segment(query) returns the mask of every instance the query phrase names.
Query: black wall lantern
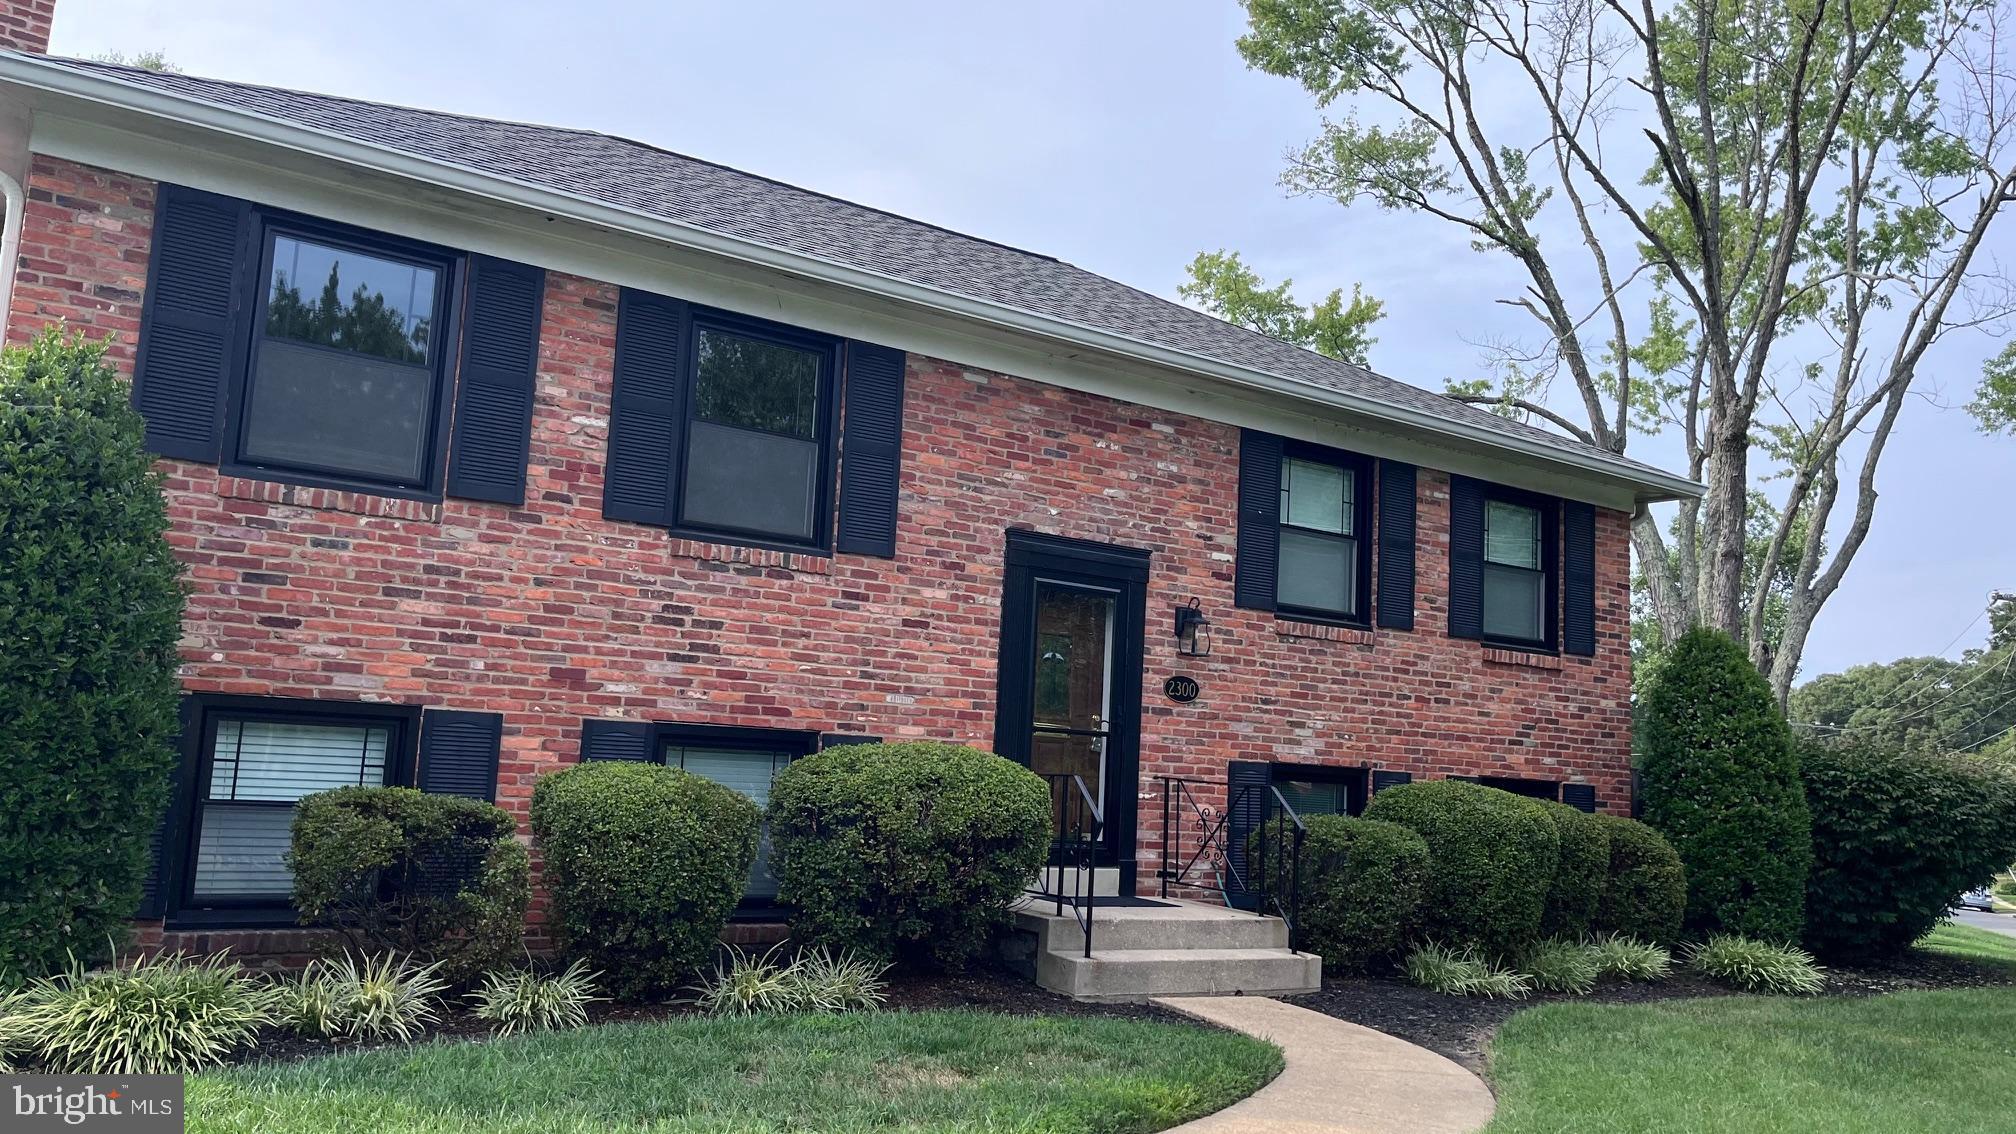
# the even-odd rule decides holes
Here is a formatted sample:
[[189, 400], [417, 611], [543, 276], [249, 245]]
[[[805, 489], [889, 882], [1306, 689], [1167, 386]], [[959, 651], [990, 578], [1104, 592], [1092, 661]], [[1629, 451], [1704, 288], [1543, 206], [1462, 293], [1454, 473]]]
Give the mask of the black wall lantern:
[[1209, 656], [1211, 648], [1209, 629], [1211, 624], [1199, 608], [1199, 600], [1193, 598], [1187, 605], [1176, 607], [1174, 624], [1179, 654], [1185, 656], [1198, 657]]

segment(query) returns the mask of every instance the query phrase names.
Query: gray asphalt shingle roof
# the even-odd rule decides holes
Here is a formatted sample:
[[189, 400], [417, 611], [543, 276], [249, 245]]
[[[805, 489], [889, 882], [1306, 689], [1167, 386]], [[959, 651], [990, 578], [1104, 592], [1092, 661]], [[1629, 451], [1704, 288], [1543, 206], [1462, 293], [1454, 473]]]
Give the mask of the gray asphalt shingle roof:
[[506, 178], [897, 279], [1412, 410], [1523, 442], [1599, 459], [1627, 478], [1658, 472], [1651, 467], [1394, 379], [1263, 336], [1051, 257], [1027, 252], [619, 137], [586, 130], [515, 123], [73, 59], [50, 59], [60, 66], [271, 118]]

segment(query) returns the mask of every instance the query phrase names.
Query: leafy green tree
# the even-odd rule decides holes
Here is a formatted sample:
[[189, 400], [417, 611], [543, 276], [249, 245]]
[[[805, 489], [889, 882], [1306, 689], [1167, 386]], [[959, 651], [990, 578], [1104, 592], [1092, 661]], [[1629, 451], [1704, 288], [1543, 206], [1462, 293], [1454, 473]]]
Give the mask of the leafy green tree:
[[[2001, 11], [1989, 0], [1732, 0], [1724, 5], [1420, 0], [1244, 0], [1250, 27], [1237, 46], [1251, 67], [1297, 80], [1330, 115], [1318, 137], [1292, 158], [1283, 180], [1292, 191], [1429, 217], [1455, 227], [1522, 277], [1506, 303], [1532, 317], [1537, 340], [1505, 343], [1485, 380], [1456, 386], [1451, 396], [1546, 422], [1616, 453], [1641, 432], [1677, 433], [1689, 473], [1707, 484], [1705, 500], [1680, 504], [1670, 529], [1643, 510], [1632, 528], [1650, 610], [1667, 642], [1701, 623], [1740, 639], [1783, 704], [1815, 618], [1838, 589], [1874, 521], [1876, 473], [1927, 352], [1953, 331], [1990, 325], [2016, 308], [2010, 289], [1976, 275], [1975, 260], [2016, 189], [2003, 108], [2016, 92], [2016, 76], [2001, 61]], [[1751, 493], [1776, 478], [1777, 520], [1758, 549], [1751, 529]], [[1991, 369], [1983, 404], [2002, 405], [2016, 364]]]
[[1686, 927], [1696, 933], [1732, 932], [1779, 941], [1797, 941], [1802, 928], [1805, 888], [1811, 855], [1809, 818], [1789, 729], [1764, 680], [1732, 637], [1713, 629], [1695, 628], [1674, 643], [1645, 692], [1640, 712], [1640, 772], [1644, 821], [1667, 838], [1685, 864], [1688, 892]]
[[2000, 756], [2009, 750], [2004, 743], [2016, 730], [2016, 642], [1999, 647], [1967, 651], [1960, 660], [1932, 657], [1906, 658], [1885, 664], [1862, 665], [1818, 677], [1795, 690], [1790, 701], [1790, 717], [1802, 732], [1821, 738], [1846, 737], [1885, 748], [1917, 752], [1944, 752]]
[[1243, 263], [1238, 252], [1200, 253], [1187, 268], [1188, 280], [1178, 287], [1179, 295], [1223, 320], [1336, 358], [1365, 366], [1370, 348], [1378, 342], [1369, 331], [1384, 315], [1383, 302], [1364, 294], [1355, 283], [1347, 303], [1340, 288], [1306, 307], [1291, 295], [1292, 279], [1269, 288], [1258, 274]]
[[177, 653], [183, 598], [178, 567], [165, 536], [169, 521], [128, 387], [104, 360], [102, 347], [49, 329], [29, 345], [0, 351], [0, 644], [0, 888], [0, 976], [34, 974], [103, 955], [138, 909], [150, 841], [166, 803], [177, 724]]

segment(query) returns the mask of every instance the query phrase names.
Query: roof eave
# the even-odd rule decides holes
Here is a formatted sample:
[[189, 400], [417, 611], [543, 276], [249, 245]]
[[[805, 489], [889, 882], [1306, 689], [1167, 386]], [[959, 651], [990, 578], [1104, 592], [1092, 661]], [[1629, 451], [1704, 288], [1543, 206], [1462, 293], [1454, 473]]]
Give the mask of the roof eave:
[[0, 81], [286, 149], [507, 204], [601, 226], [766, 269], [783, 272], [1021, 333], [1191, 374], [1230, 386], [1375, 420], [1484, 450], [1508, 453], [1629, 487], [1645, 503], [1700, 497], [1705, 487], [1672, 473], [1621, 467], [1595, 451], [1584, 453], [1506, 435], [1405, 407], [1244, 367], [1003, 304], [984, 301], [759, 242], [750, 241], [622, 207], [256, 113], [105, 76], [85, 74], [39, 56], [0, 52]]

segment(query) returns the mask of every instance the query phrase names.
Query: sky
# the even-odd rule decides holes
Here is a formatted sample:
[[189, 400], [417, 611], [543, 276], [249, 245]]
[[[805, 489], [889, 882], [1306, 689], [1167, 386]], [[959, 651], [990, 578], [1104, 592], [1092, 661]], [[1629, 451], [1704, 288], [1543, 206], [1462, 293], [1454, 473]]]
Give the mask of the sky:
[[[1524, 332], [1523, 316], [1496, 301], [1519, 290], [1519, 277], [1504, 256], [1479, 254], [1441, 222], [1284, 194], [1278, 183], [1284, 154], [1315, 135], [1321, 116], [1295, 83], [1247, 70], [1233, 46], [1244, 20], [1231, 0], [1025, 0], [1005, 5], [795, 0], [696, 3], [361, 0], [312, 5], [246, 0], [59, 0], [51, 51], [68, 56], [159, 51], [184, 72], [501, 118], [600, 129], [1063, 259], [1169, 298], [1198, 251], [1232, 248], [1270, 280], [1291, 276], [1305, 299], [1360, 282], [1387, 305], [1370, 361], [1382, 372], [1429, 388], [1480, 374], [1480, 343]], [[1884, 459], [1874, 531], [1815, 628], [1801, 675], [1981, 644], [1986, 619], [1964, 634], [1991, 589], [2016, 589], [2016, 439], [1983, 437], [1963, 410], [1981, 360], [2002, 344], [1979, 332], [1948, 342], [1930, 361]], [[1655, 436], [1633, 443], [1632, 456], [1678, 469], [1678, 447]], [[2013, 219], [1993, 251], [2016, 257]]]

